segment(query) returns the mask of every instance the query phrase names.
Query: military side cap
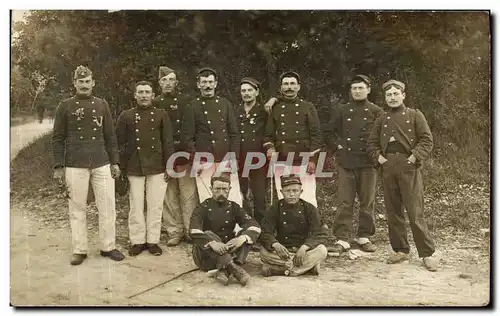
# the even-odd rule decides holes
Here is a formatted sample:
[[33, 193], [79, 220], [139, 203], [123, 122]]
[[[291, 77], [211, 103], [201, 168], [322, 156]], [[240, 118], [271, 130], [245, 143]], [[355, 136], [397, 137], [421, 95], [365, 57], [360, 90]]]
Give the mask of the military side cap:
[[159, 69], [159, 77], [160, 79], [170, 74], [170, 73], [174, 73], [174, 70], [166, 66], [160, 66]]
[[260, 84], [255, 78], [249, 77], [245, 77], [241, 80], [240, 85], [245, 83], [249, 84], [255, 88], [255, 89], [259, 89], [260, 88]]
[[293, 174], [285, 176], [281, 176], [281, 184], [282, 188], [286, 186], [294, 184], [298, 184], [300, 185], [302, 184], [300, 179], [301, 178], [296, 175], [291, 175]]
[[92, 71], [89, 68], [82, 65], [80, 65], [75, 69], [74, 74], [74, 79], [80, 79], [85, 78], [92, 75]]
[[396, 80], [390, 79], [392, 80], [389, 80], [382, 85], [382, 89], [385, 90], [389, 87], [393, 85], [400, 88], [400, 89], [404, 91], [405, 89], [405, 84], [402, 82]]
[[371, 80], [366, 76], [361, 74], [357, 74], [359, 75], [356, 75], [352, 78], [351, 83], [358, 82], [360, 81], [366, 83], [369, 87], [371, 84]]
[[197, 75], [199, 75], [204, 72], [209, 72], [213, 74], [215, 78], [216, 76], [217, 78], [217, 73], [214, 68], [208, 67], [204, 67], [198, 70]]
[[227, 172], [223, 172], [219, 175], [214, 174], [211, 179], [212, 185], [215, 181], [219, 181], [229, 183], [231, 182], [230, 175], [231, 174]]
[[282, 82], [283, 78], [287, 77], [291, 77], [296, 78], [298, 83], [300, 83], [300, 77], [298, 73], [294, 71], [287, 71], [283, 73], [282, 73], [280, 77], [280, 82]]

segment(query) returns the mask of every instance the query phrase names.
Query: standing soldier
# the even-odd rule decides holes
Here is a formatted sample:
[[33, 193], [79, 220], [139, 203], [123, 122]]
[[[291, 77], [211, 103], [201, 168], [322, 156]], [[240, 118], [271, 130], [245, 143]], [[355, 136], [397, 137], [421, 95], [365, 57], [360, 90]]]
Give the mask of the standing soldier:
[[[273, 106], [266, 125], [264, 143], [263, 145], [269, 158], [277, 152], [279, 162], [287, 160], [288, 154], [293, 154], [293, 162], [287, 161], [286, 164], [281, 163], [271, 166], [275, 173], [276, 189], [279, 199], [282, 199], [280, 178], [287, 168], [288, 173], [300, 174], [303, 190], [301, 198], [317, 207], [315, 171], [318, 158], [322, 145], [322, 139], [319, 120], [316, 109], [313, 104], [298, 97], [298, 93], [300, 90], [300, 77], [296, 72], [290, 71], [284, 73], [280, 76], [281, 90], [281, 95]], [[309, 160], [306, 166], [301, 166], [303, 155], [309, 156]], [[300, 170], [306, 167], [306, 173]]]
[[[191, 215], [198, 202], [196, 183], [195, 178], [190, 177], [192, 164], [189, 160], [183, 157], [176, 158], [174, 167], [175, 171], [179, 173], [186, 171], [185, 176], [178, 178], [170, 178], [164, 200], [163, 215], [163, 221], [166, 227], [168, 237], [167, 246], [177, 246], [183, 238], [189, 241], [189, 223]], [[177, 89], [178, 81], [176, 77], [176, 73], [170, 68], [163, 66], [159, 68], [159, 83], [162, 91], [160, 96], [156, 97], [153, 101], [153, 106], [167, 110], [171, 122], [175, 152], [183, 151], [180, 140], [181, 136], [182, 124], [184, 121], [183, 113], [188, 105], [190, 98], [186, 95], [181, 94]]]
[[[220, 177], [211, 177], [211, 183], [212, 197], [207, 199], [196, 207], [191, 218], [190, 232], [194, 245], [192, 251], [194, 262], [203, 271], [217, 269], [216, 278], [227, 286], [229, 276], [233, 275], [242, 285], [246, 285], [250, 279], [249, 274], [241, 267], [246, 261], [249, 251], [249, 245], [255, 243], [261, 232], [260, 226], [236, 203], [228, 200], [231, 183], [228, 173], [222, 173]], [[236, 224], [240, 225], [242, 229], [236, 237], [232, 231]]]
[[[170, 119], [166, 111], [162, 109], [152, 108], [152, 100], [154, 96], [152, 83], [145, 81], [139, 81], [135, 87], [135, 98], [138, 104], [135, 108], [122, 112], [117, 122], [117, 136], [120, 153], [121, 166], [126, 173], [130, 183], [130, 193], [129, 197], [130, 209], [128, 222], [131, 245], [129, 256], [136, 256], [146, 249], [153, 255], [158, 256], [162, 254], [162, 250], [158, 245], [160, 239], [163, 202], [167, 186], [168, 175], [166, 169], [167, 161], [173, 152], [173, 143]], [[144, 194], [145, 190], [147, 207], [146, 221], [144, 217]]]
[[[228, 153], [233, 153], [237, 160], [240, 149], [240, 137], [233, 107], [228, 100], [215, 94], [215, 90], [217, 86], [217, 75], [214, 69], [210, 68], [203, 68], [198, 72], [197, 79], [197, 86], [200, 91], [200, 96], [192, 100], [185, 114], [185, 118], [182, 128], [182, 133], [184, 148], [193, 155], [196, 153], [208, 153], [214, 156], [213, 164], [208, 168], [199, 169], [200, 165], [193, 166], [198, 174], [196, 181], [199, 199], [200, 203], [211, 196], [210, 185], [210, 179], [221, 163], [226, 166], [229, 162], [237, 168], [236, 161], [222, 161]], [[237, 173], [231, 173], [231, 191], [229, 194], [229, 200], [233, 201], [242, 206], [242, 198]]]
[[357, 238], [357, 243], [362, 250], [368, 252], [374, 252], [376, 249], [369, 239], [375, 232], [375, 220], [374, 216], [375, 204], [377, 171], [366, 149], [366, 144], [371, 128], [377, 117], [384, 112], [381, 108], [368, 100], [368, 95], [371, 91], [371, 81], [366, 75], [356, 75], [350, 83], [350, 93], [352, 101], [334, 108], [328, 125], [328, 129], [325, 133], [329, 149], [336, 153], [336, 160], [338, 164], [338, 194], [340, 205], [333, 228], [333, 234], [339, 239], [329, 252], [334, 256], [339, 256], [343, 252], [350, 248], [349, 239], [352, 234], [353, 227], [354, 205], [356, 193], [360, 201], [359, 220]]
[[[260, 88], [259, 82], [255, 78], [246, 77], [241, 80], [240, 85], [240, 91], [243, 102], [238, 108], [237, 113], [240, 125], [241, 139], [241, 144], [239, 166], [241, 192], [246, 199], [249, 186], [252, 192], [254, 208], [253, 213], [253, 217], [260, 223], [266, 208], [265, 204], [266, 186], [266, 170], [265, 166], [247, 171], [245, 169], [245, 165], [249, 165], [250, 163], [257, 164], [256, 158], [252, 158], [252, 156], [247, 156], [248, 153], [263, 153], [263, 147], [262, 147], [267, 114], [263, 107], [257, 103], [256, 99], [259, 94]], [[245, 171], [248, 174], [241, 174]]]
[[385, 93], [385, 98], [390, 110], [376, 120], [368, 139], [368, 150], [373, 160], [382, 165], [382, 172], [385, 206], [388, 218], [389, 237], [391, 246], [395, 253], [388, 259], [388, 263], [397, 263], [409, 260], [409, 247], [405, 222], [404, 209], [406, 209], [418, 254], [423, 259], [423, 263], [428, 270], [436, 271], [438, 267], [438, 260], [432, 256], [435, 251], [434, 242], [428, 230], [424, 216], [424, 208], [423, 185], [420, 169], [423, 161], [427, 159], [433, 147], [433, 139], [430, 129], [422, 112], [413, 109], [407, 108], [403, 102], [405, 98], [405, 84], [395, 80], [388, 80], [382, 87]]
[[116, 219], [114, 179], [120, 176], [118, 147], [109, 105], [106, 101], [92, 95], [92, 90], [95, 85], [91, 70], [83, 66], [78, 66], [74, 73], [74, 86], [76, 90], [76, 95], [61, 102], [57, 107], [53, 130], [54, 179], [62, 185], [64, 176], [69, 193], [68, 199], [73, 253], [71, 260], [71, 265], [79, 265], [86, 259], [88, 250], [87, 231], [87, 210], [86, 206], [89, 184], [89, 180], [92, 185], [99, 214], [99, 235], [101, 240], [100, 251], [101, 256], [108, 257], [113, 260], [120, 261], [124, 259], [123, 254], [115, 248], [115, 227]]

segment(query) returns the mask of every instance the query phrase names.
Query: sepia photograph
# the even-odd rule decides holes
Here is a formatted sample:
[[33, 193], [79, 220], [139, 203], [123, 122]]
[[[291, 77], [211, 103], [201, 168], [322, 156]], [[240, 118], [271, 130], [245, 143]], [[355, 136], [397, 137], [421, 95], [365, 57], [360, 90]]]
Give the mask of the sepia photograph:
[[492, 12], [488, 10], [275, 10], [211, 9], [207, 10], [69, 9], [10, 10], [10, 274], [9, 301], [11, 307], [130, 307], [464, 307], [491, 308], [493, 299], [491, 195], [492, 139]]

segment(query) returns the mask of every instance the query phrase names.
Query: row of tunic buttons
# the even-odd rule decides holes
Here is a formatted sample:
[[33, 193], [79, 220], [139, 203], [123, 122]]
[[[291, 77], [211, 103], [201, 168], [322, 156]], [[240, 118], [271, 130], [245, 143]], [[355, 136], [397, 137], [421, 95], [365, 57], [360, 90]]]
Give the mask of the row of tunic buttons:
[[[92, 136], [91, 139], [94, 140], [97, 138], [94, 136]], [[91, 110], [93, 111], [91, 112], [96, 113], [96, 110], [94, 109]], [[80, 136], [80, 139], [82, 140], [85, 138], [82, 136]], [[80, 132], [82, 128], [80, 127], [78, 127], [78, 129]], [[97, 129], [98, 128], [93, 128], [93, 131], [96, 131]], [[77, 104], [79, 104], [79, 101], [74, 102]], [[93, 101], [90, 103], [95, 104], [95, 102]]]
[[[410, 120], [406, 120], [406, 123], [409, 124], [410, 124]], [[385, 123], [384, 128], [386, 128], [389, 126], [386, 124]], [[405, 115], [406, 113], [407, 112], [402, 112], [402, 115]], [[391, 119], [391, 117], [389, 116], [387, 116], [387, 119]], [[409, 129], [408, 128], [408, 132], [410, 132], [413, 130]], [[383, 133], [383, 136], [386, 136], [386, 133]], [[413, 141], [413, 139], [410, 139], [410, 141]]]
[[[95, 104], [95, 102], [93, 101], [91, 101], [91, 104]], [[79, 104], [79, 101], [74, 102], [77, 104]], [[92, 112], [96, 112], [94, 108], [92, 111]]]

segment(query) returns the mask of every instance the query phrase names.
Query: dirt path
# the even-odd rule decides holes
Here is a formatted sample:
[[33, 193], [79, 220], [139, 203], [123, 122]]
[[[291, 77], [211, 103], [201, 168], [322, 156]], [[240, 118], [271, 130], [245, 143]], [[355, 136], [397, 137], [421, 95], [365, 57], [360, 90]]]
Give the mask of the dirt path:
[[[257, 252], [251, 254], [247, 269], [253, 276], [252, 283], [246, 287], [235, 284], [225, 287], [216, 283], [202, 272], [197, 271], [179, 278], [165, 285], [131, 299], [126, 298], [194, 267], [188, 245], [166, 249], [163, 256], [157, 258], [145, 253], [135, 258], [128, 257], [121, 263], [98, 257], [97, 229], [91, 229], [89, 234], [90, 250], [89, 258], [80, 266], [69, 265], [70, 247], [70, 235], [67, 221], [46, 219], [44, 223], [24, 205], [11, 208], [11, 304], [18, 305], [135, 305], [162, 306], [185, 305], [257, 305], [261, 306], [320, 305], [336, 306], [367, 305], [415, 305], [478, 306], [487, 304], [489, 300], [489, 259], [487, 250], [464, 249], [454, 249], [452, 244], [447, 251], [439, 251], [443, 268], [434, 274], [425, 270], [414, 254], [412, 262], [399, 265], [388, 265], [383, 263], [388, 251], [382, 246], [378, 253], [353, 260], [346, 258], [328, 258], [320, 276], [302, 276], [297, 278], [277, 277], [264, 278], [259, 275], [259, 261]], [[125, 250], [123, 245], [119, 245], [120, 250]]]
[[35, 139], [50, 131], [53, 126], [53, 121], [45, 118], [41, 124], [38, 121], [11, 127], [10, 132], [10, 148], [11, 146], [10, 160], [14, 159], [17, 154], [18, 154], [19, 150], [26, 146]]

